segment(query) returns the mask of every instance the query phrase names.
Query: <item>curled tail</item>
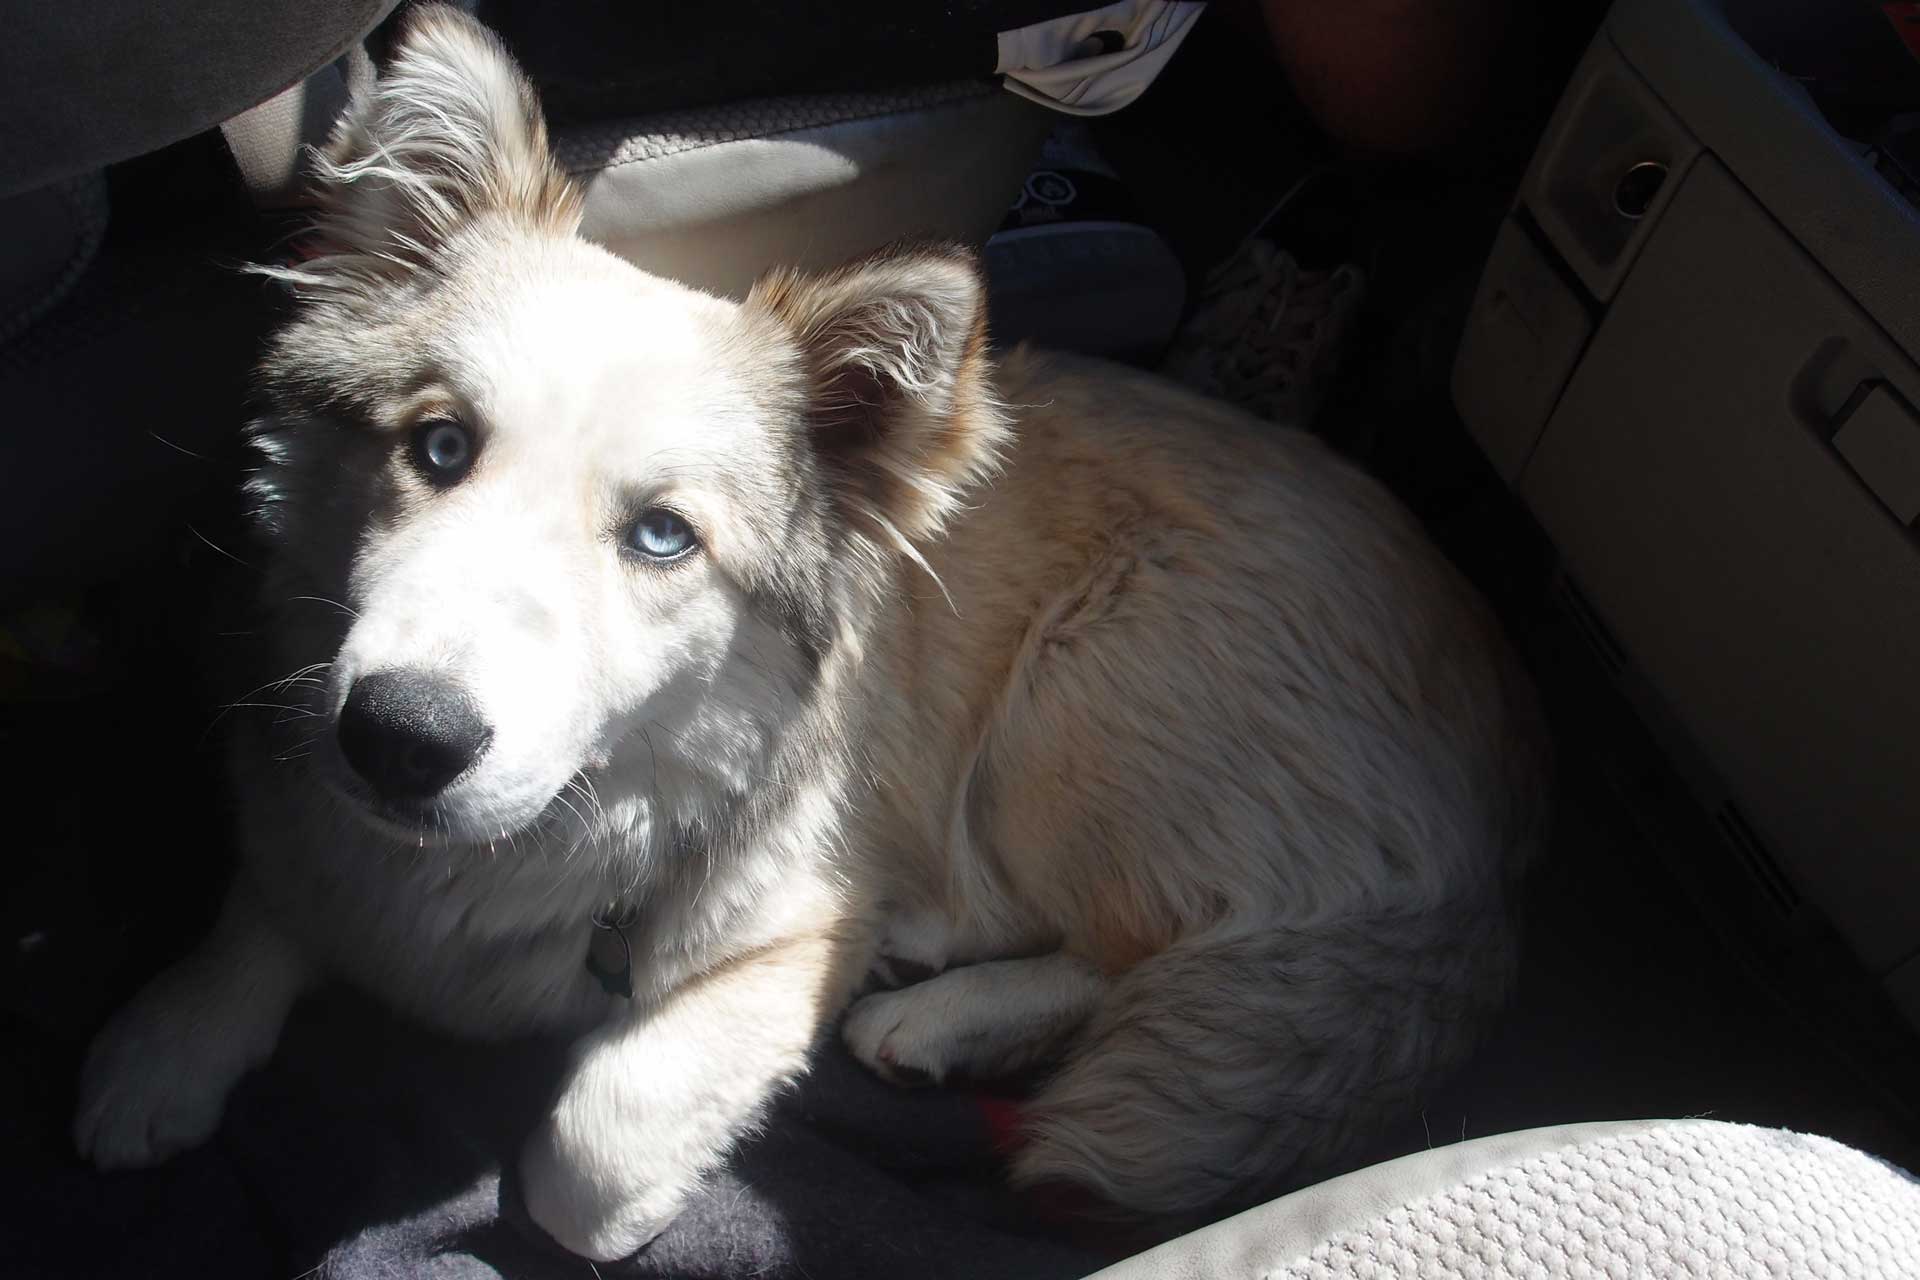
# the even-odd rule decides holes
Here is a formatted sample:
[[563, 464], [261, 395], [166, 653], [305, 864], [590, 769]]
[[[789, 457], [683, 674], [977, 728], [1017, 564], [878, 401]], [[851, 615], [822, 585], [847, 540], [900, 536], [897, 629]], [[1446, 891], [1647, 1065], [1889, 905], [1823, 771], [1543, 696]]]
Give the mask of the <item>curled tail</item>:
[[1471, 906], [1353, 917], [1324, 924], [1199, 934], [1145, 961], [1114, 981], [1070, 1056], [1030, 1104], [1012, 1173], [1022, 1185], [1063, 1182], [1083, 1186], [1128, 1211], [1177, 1216], [1229, 1203], [1329, 1161], [1401, 1113], [1436, 1076], [1462, 1062], [1511, 988], [1515, 948], [1505, 910], [1493, 900]]

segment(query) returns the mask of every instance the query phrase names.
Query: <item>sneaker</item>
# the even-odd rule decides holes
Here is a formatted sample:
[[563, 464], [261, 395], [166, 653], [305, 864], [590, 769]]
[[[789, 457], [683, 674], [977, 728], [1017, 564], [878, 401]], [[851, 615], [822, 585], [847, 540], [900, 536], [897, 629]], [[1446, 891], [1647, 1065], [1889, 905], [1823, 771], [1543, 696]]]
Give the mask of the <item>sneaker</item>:
[[988, 241], [984, 253], [996, 345], [1024, 342], [1152, 366], [1160, 360], [1178, 326], [1187, 301], [1187, 280], [1176, 255], [1154, 228], [1146, 224], [1128, 190], [1095, 147], [1085, 124], [1074, 120], [1057, 127], [999, 231]]
[[1326, 270], [1307, 270], [1269, 240], [1254, 237], [1210, 275], [1193, 314], [1177, 336], [1162, 371], [1204, 394], [1228, 401], [1275, 423], [1302, 428], [1310, 425], [1337, 370], [1339, 358], [1364, 292], [1364, 273], [1349, 263]]

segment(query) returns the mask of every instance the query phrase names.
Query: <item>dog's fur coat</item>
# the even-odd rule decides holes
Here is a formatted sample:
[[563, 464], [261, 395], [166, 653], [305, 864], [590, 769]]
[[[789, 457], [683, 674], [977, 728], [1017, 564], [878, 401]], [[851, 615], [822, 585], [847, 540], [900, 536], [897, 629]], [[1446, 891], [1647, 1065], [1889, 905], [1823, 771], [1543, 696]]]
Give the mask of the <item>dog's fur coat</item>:
[[[618, 1258], [648, 1240], [806, 1060], [867, 973], [919, 966], [938, 976], [853, 1002], [843, 1035], [874, 1068], [902, 1080], [1047, 1068], [1013, 1171], [1019, 1180], [1071, 1180], [1141, 1212], [1188, 1213], [1325, 1158], [1460, 1057], [1507, 983], [1506, 891], [1539, 826], [1545, 778], [1530, 698], [1486, 612], [1382, 489], [1314, 443], [1118, 367], [986, 350], [981, 284], [965, 254], [895, 253], [818, 279], [776, 274], [738, 305], [651, 278], [577, 238], [578, 198], [551, 162], [534, 96], [490, 34], [451, 9], [416, 10], [389, 69], [320, 163], [319, 255], [278, 273], [300, 301], [263, 362], [253, 497], [272, 550], [277, 682], [254, 699], [286, 708], [241, 743], [244, 862], [214, 937], [120, 1014], [91, 1052], [75, 1132], [102, 1166], [146, 1164], [210, 1134], [234, 1080], [269, 1054], [292, 999], [321, 975], [347, 977], [435, 1024], [478, 1035], [573, 1027], [581, 1036], [570, 1077], [520, 1165], [532, 1217], [578, 1254]], [[361, 676], [429, 669], [464, 688], [493, 731], [479, 761], [410, 818], [379, 805], [345, 762], [332, 726]], [[632, 1001], [608, 995], [583, 966], [596, 910], [636, 910]], [[620, 543], [639, 510], [682, 516], [699, 546], [672, 564], [637, 561]], [[423, 422], [471, 432], [472, 472], [436, 488], [409, 447]]]

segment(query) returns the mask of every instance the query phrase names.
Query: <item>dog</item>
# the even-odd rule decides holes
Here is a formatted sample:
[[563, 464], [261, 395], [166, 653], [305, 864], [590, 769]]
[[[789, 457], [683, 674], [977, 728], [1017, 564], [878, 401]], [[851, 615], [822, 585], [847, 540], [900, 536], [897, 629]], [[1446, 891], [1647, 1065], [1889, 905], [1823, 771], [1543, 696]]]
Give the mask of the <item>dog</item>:
[[1038, 1072], [1010, 1175], [1020, 1184], [1067, 1182], [1142, 1215], [1191, 1214], [1334, 1157], [1464, 1056], [1511, 982], [1511, 887], [1538, 839], [1547, 801], [1546, 748], [1532, 694], [1489, 611], [1381, 487], [1318, 443], [1118, 366], [987, 346], [982, 278], [964, 250], [899, 249], [821, 276], [776, 272], [735, 302], [652, 277], [578, 237], [579, 195], [551, 160], [536, 95], [496, 38], [455, 8], [412, 11], [386, 68], [319, 157], [312, 255], [271, 269], [296, 300], [260, 362], [250, 501], [266, 547], [273, 714], [238, 734], [242, 863], [211, 937], [110, 1021], [87, 1055], [75, 1125], [77, 1146], [101, 1168], [148, 1165], [210, 1136], [234, 1082], [270, 1055], [289, 1006], [317, 981], [344, 978], [435, 1026], [478, 1037], [558, 1031], [578, 1037], [564, 1086], [518, 1158], [526, 1210], [562, 1246], [592, 1260], [626, 1257], [656, 1234], [835, 1028], [871, 1068], [902, 1083]]

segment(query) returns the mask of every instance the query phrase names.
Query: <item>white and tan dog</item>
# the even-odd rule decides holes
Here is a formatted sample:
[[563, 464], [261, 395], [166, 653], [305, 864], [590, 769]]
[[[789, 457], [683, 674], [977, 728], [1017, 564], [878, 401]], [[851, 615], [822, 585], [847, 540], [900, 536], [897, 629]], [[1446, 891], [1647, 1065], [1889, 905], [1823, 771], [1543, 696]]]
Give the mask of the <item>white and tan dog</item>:
[[1383, 490], [1317, 445], [1121, 368], [986, 349], [981, 282], [962, 252], [902, 252], [818, 278], [777, 275], [735, 304], [647, 276], [577, 236], [577, 196], [551, 163], [535, 97], [492, 36], [456, 11], [428, 7], [410, 18], [394, 61], [321, 164], [320, 256], [280, 273], [300, 302], [263, 363], [254, 498], [271, 550], [279, 715], [241, 743], [244, 862], [214, 936], [116, 1017], [91, 1050], [75, 1130], [100, 1166], [145, 1165], [210, 1135], [235, 1080], [271, 1053], [291, 1002], [321, 977], [347, 978], [435, 1025], [482, 1036], [567, 1027], [581, 1035], [569, 1077], [519, 1170], [532, 1217], [580, 1255], [619, 1258], [651, 1238], [806, 1061], [871, 967], [911, 961], [938, 976], [853, 1002], [843, 1033], [861, 1059], [902, 1081], [1045, 1068], [1015, 1176], [1076, 1182], [1144, 1213], [1187, 1213], [1328, 1157], [1461, 1057], [1508, 984], [1507, 889], [1537, 830], [1546, 784], [1530, 698], [1489, 615]]

